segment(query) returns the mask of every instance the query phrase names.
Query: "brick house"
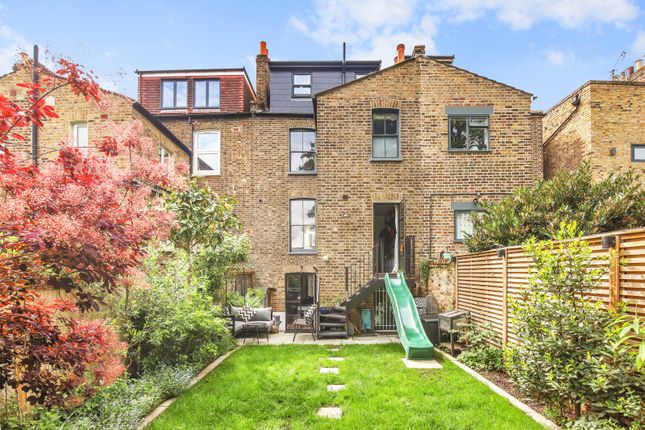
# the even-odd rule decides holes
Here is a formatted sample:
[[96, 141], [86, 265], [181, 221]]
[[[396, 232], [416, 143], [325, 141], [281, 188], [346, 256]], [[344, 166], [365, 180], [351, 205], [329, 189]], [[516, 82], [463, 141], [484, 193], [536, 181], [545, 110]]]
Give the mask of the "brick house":
[[[530, 111], [531, 94], [455, 67], [448, 56], [425, 56], [423, 46], [406, 56], [402, 44], [397, 49], [396, 65], [380, 70], [380, 61], [270, 61], [266, 44], [262, 42], [257, 61], [256, 91], [248, 104], [242, 101], [243, 92], [237, 92], [240, 102], [205, 111], [195, 107], [194, 71], [139, 71], [139, 92], [142, 104], [193, 151], [192, 172], [218, 192], [237, 196], [238, 203], [236, 211], [252, 241], [253, 278], [255, 285], [274, 291], [272, 306], [279, 311], [285, 311], [287, 323], [312, 301], [316, 278], [320, 283], [320, 301], [326, 305], [345, 298], [345, 266], [371, 271], [375, 260], [373, 248], [378, 247], [380, 273], [397, 267], [413, 273], [419, 260], [464, 251], [463, 234], [469, 227], [469, 217], [480, 199], [497, 199], [521, 185], [530, 185], [542, 178], [541, 115]], [[450, 268], [436, 271], [435, 293], [443, 309], [451, 306]], [[164, 109], [161, 92], [167, 89], [167, 98], [177, 99], [177, 87], [182, 91], [181, 108]], [[200, 79], [218, 80], [221, 69], [201, 72]], [[374, 292], [361, 296], [362, 306], [376, 306]], [[173, 84], [162, 83], [172, 77]], [[219, 83], [223, 95], [224, 79]]]
[[[59, 117], [48, 119], [45, 126], [37, 132], [37, 150], [39, 161], [55, 156], [60, 142], [67, 141], [81, 148], [91, 146], [91, 142], [101, 138], [105, 122], [122, 123], [138, 120], [143, 124], [145, 134], [159, 144], [159, 157], [173, 157], [179, 161], [188, 162], [190, 158], [190, 150], [139, 103], [129, 97], [110, 91], [104, 92], [100, 106], [87, 101], [81, 96], [75, 95], [65, 86], [52, 92], [46, 99], [47, 104], [54, 106]], [[0, 94], [6, 94], [11, 99], [26, 105], [28, 101], [26, 89], [16, 86], [17, 83], [31, 81], [32, 75], [18, 63], [12, 71], [0, 77]], [[28, 140], [24, 142], [9, 140], [8, 144], [19, 146], [21, 151], [27, 152], [31, 155], [32, 149], [31, 145], [32, 129], [28, 128], [20, 132]], [[45, 68], [41, 73], [47, 73], [54, 77], [56, 76]]]
[[645, 126], [645, 68], [642, 64], [642, 60], [637, 60], [635, 66], [630, 67], [612, 80], [604, 81], [588, 81], [551, 108], [545, 114], [543, 124], [544, 148], [544, 173], [547, 178], [554, 176], [558, 170], [576, 170], [584, 161], [588, 161], [596, 178], [604, 177], [613, 172], [623, 171], [632, 168], [645, 174], [645, 139], [642, 132]]

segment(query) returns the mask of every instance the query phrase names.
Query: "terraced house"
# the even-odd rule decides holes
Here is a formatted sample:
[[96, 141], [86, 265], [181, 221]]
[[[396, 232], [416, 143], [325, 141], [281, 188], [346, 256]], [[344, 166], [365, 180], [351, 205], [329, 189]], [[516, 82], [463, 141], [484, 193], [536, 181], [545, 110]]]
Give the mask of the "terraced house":
[[[470, 216], [484, 199], [497, 199], [521, 185], [529, 185], [542, 178], [541, 114], [531, 113], [531, 94], [454, 66], [452, 56], [426, 56], [422, 45], [406, 56], [404, 45], [398, 45], [394, 65], [381, 70], [379, 61], [271, 61], [264, 41], [257, 57], [257, 76], [255, 92], [243, 69], [138, 71], [140, 103], [192, 150], [192, 174], [209, 183], [217, 192], [236, 195], [238, 201], [237, 212], [253, 244], [251, 261], [255, 271], [251, 276], [255, 286], [273, 290], [272, 306], [285, 313], [288, 329], [299, 311], [315, 301], [317, 281], [321, 304], [345, 303], [348, 308], [368, 307], [373, 309], [375, 329], [394, 329], [394, 321], [387, 313], [379, 275], [399, 268], [414, 279], [419, 260], [430, 257], [447, 263], [449, 256], [464, 250], [463, 235], [471, 229]], [[441, 308], [451, 307], [450, 269], [436, 271], [434, 290]]]

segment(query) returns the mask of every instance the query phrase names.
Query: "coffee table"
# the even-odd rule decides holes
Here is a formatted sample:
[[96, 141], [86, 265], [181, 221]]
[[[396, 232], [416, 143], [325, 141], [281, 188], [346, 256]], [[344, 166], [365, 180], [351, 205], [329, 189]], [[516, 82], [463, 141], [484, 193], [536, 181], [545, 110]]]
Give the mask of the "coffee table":
[[[253, 334], [256, 341], [259, 345], [259, 337], [260, 333], [264, 333], [268, 342], [269, 338], [269, 327], [265, 321], [254, 321], [256, 322], [251, 321], [244, 324], [242, 328], [243, 332], [249, 332]], [[244, 337], [243, 344], [246, 340], [246, 337]]]

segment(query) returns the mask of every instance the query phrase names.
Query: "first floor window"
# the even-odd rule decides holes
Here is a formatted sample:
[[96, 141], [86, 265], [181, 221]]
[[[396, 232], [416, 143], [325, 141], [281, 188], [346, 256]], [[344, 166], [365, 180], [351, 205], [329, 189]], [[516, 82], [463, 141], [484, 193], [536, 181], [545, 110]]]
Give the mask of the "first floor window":
[[449, 117], [449, 149], [460, 151], [473, 151], [486, 150], [490, 149], [489, 138], [489, 117], [473, 117], [466, 116], [462, 117]]
[[85, 152], [89, 146], [88, 133], [88, 122], [77, 122], [71, 124], [71, 142], [72, 146], [79, 148]]
[[471, 235], [473, 232], [473, 215], [479, 211], [471, 210], [456, 210], [454, 213], [454, 236], [455, 242], [465, 242], [465, 234]]
[[162, 164], [163, 163], [167, 162], [170, 158], [170, 153], [162, 146], [160, 146], [159, 149], [159, 160]]
[[290, 201], [290, 251], [295, 252], [315, 252], [316, 244], [316, 201], [313, 199], [295, 199]]
[[315, 173], [316, 169], [316, 140], [315, 131], [311, 129], [292, 129], [290, 132], [290, 160], [289, 171], [293, 173]]
[[220, 175], [220, 158], [221, 154], [220, 135], [220, 131], [200, 131], [195, 133], [194, 137], [193, 164], [193, 174], [198, 176], [211, 175]]
[[399, 138], [399, 111], [391, 109], [375, 109], [372, 113], [372, 159], [397, 159], [400, 157]]
[[645, 144], [633, 144], [632, 147], [632, 161], [639, 162], [645, 162]]
[[162, 87], [161, 108], [166, 109], [183, 108], [187, 107], [187, 80], [164, 80], [162, 83]]

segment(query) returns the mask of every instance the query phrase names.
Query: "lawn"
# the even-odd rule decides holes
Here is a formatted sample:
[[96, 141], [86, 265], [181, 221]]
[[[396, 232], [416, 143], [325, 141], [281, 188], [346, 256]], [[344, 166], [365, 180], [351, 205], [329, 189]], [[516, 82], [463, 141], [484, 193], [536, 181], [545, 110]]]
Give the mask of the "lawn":
[[[246, 346], [237, 351], [210, 374], [182, 396], [147, 428], [152, 430], [203, 429], [360, 429], [497, 429], [538, 429], [542, 427], [501, 397], [448, 361], [442, 361], [443, 369], [423, 370], [406, 368], [401, 359], [403, 351], [399, 344], [341, 346], [340, 352], [330, 352], [326, 345]], [[340, 406], [344, 413], [340, 420], [316, 416], [320, 406]], [[327, 392], [327, 384], [345, 384], [347, 389], [337, 392]], [[339, 374], [319, 374], [320, 367], [339, 367]], [[331, 362], [330, 356], [346, 357], [344, 362]]]

